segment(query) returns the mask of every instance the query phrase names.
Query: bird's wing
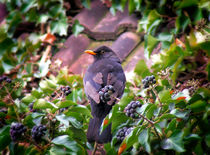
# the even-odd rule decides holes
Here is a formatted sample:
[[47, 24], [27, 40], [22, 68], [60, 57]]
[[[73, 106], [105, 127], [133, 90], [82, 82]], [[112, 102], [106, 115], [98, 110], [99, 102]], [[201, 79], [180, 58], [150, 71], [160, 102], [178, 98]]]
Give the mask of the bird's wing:
[[108, 73], [107, 80], [107, 85], [111, 85], [113, 86], [115, 91], [111, 96], [111, 100], [106, 103], [110, 105], [111, 105], [115, 103], [116, 102], [116, 98], [121, 98], [121, 97], [123, 94], [125, 86], [125, 81], [126, 81], [124, 73], [122, 69], [120, 67], [119, 69], [121, 70], [116, 70], [118, 71]]
[[102, 77], [103, 79], [103, 77], [101, 72], [95, 74], [90, 72], [87, 69], [84, 79], [84, 87], [86, 95], [93, 100], [98, 104], [100, 103], [99, 93], [98, 92], [100, 91], [102, 83], [103, 83]]
[[125, 86], [125, 76], [122, 68], [120, 64], [110, 64], [102, 63], [107, 65], [103, 67], [97, 67], [101, 69], [99, 70], [96, 69], [96, 72], [89, 72], [87, 69], [84, 79], [84, 86], [86, 95], [95, 101], [97, 104], [100, 103], [99, 93], [98, 93], [102, 88], [103, 87], [107, 85], [111, 85], [113, 86], [115, 91], [113, 95], [112, 94], [111, 99], [108, 103], [106, 103], [111, 105], [115, 102], [116, 98], [120, 98], [122, 96]]

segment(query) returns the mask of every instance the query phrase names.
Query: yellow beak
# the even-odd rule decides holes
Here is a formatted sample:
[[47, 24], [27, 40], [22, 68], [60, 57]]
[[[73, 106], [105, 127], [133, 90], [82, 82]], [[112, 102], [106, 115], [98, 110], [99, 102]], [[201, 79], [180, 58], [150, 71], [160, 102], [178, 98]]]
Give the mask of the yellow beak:
[[90, 50], [85, 50], [84, 52], [92, 55], [96, 55], [96, 53], [94, 51]]

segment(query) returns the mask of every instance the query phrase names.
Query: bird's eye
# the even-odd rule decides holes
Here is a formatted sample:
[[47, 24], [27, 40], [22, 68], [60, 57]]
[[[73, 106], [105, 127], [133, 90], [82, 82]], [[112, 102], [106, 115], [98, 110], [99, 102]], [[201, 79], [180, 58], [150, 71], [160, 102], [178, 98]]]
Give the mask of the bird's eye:
[[105, 53], [104, 49], [103, 51], [102, 49], [101, 54]]

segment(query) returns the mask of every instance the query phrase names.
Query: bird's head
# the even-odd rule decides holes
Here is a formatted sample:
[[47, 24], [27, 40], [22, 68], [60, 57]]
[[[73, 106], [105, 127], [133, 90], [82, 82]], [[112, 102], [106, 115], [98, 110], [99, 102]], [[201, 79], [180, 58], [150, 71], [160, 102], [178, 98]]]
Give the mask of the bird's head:
[[91, 50], [87, 50], [84, 52], [92, 55], [93, 55], [95, 59], [110, 58], [114, 58], [119, 59], [115, 53], [114, 54], [113, 50], [106, 46], [102, 46], [93, 51]]

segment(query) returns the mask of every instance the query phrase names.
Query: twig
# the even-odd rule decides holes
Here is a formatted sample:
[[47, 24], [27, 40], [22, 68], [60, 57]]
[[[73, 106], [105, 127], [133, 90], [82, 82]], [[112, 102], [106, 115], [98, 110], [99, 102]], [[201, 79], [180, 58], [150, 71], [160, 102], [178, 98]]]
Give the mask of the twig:
[[154, 130], [159, 139], [161, 140], [161, 138], [157, 131], [157, 130], [154, 125], [154, 122], [153, 122], [142, 115], [138, 113], [137, 113], [139, 116], [151, 124], [154, 128]]
[[15, 102], [12, 97], [6, 86], [4, 86], [5, 89], [8, 94], [10, 99], [12, 102], [12, 104], [14, 108], [15, 113], [17, 117], [18, 122], [21, 122], [20, 117], [17, 111], [17, 109], [15, 105]]
[[162, 102], [161, 102], [157, 92], [154, 88], [153, 85], [151, 86], [153, 91], [155, 94], [155, 95], [157, 98], [159, 102], [161, 107], [162, 107]]
[[97, 148], [98, 144], [99, 143], [95, 142], [94, 147], [94, 149], [91, 155], [95, 155]]

